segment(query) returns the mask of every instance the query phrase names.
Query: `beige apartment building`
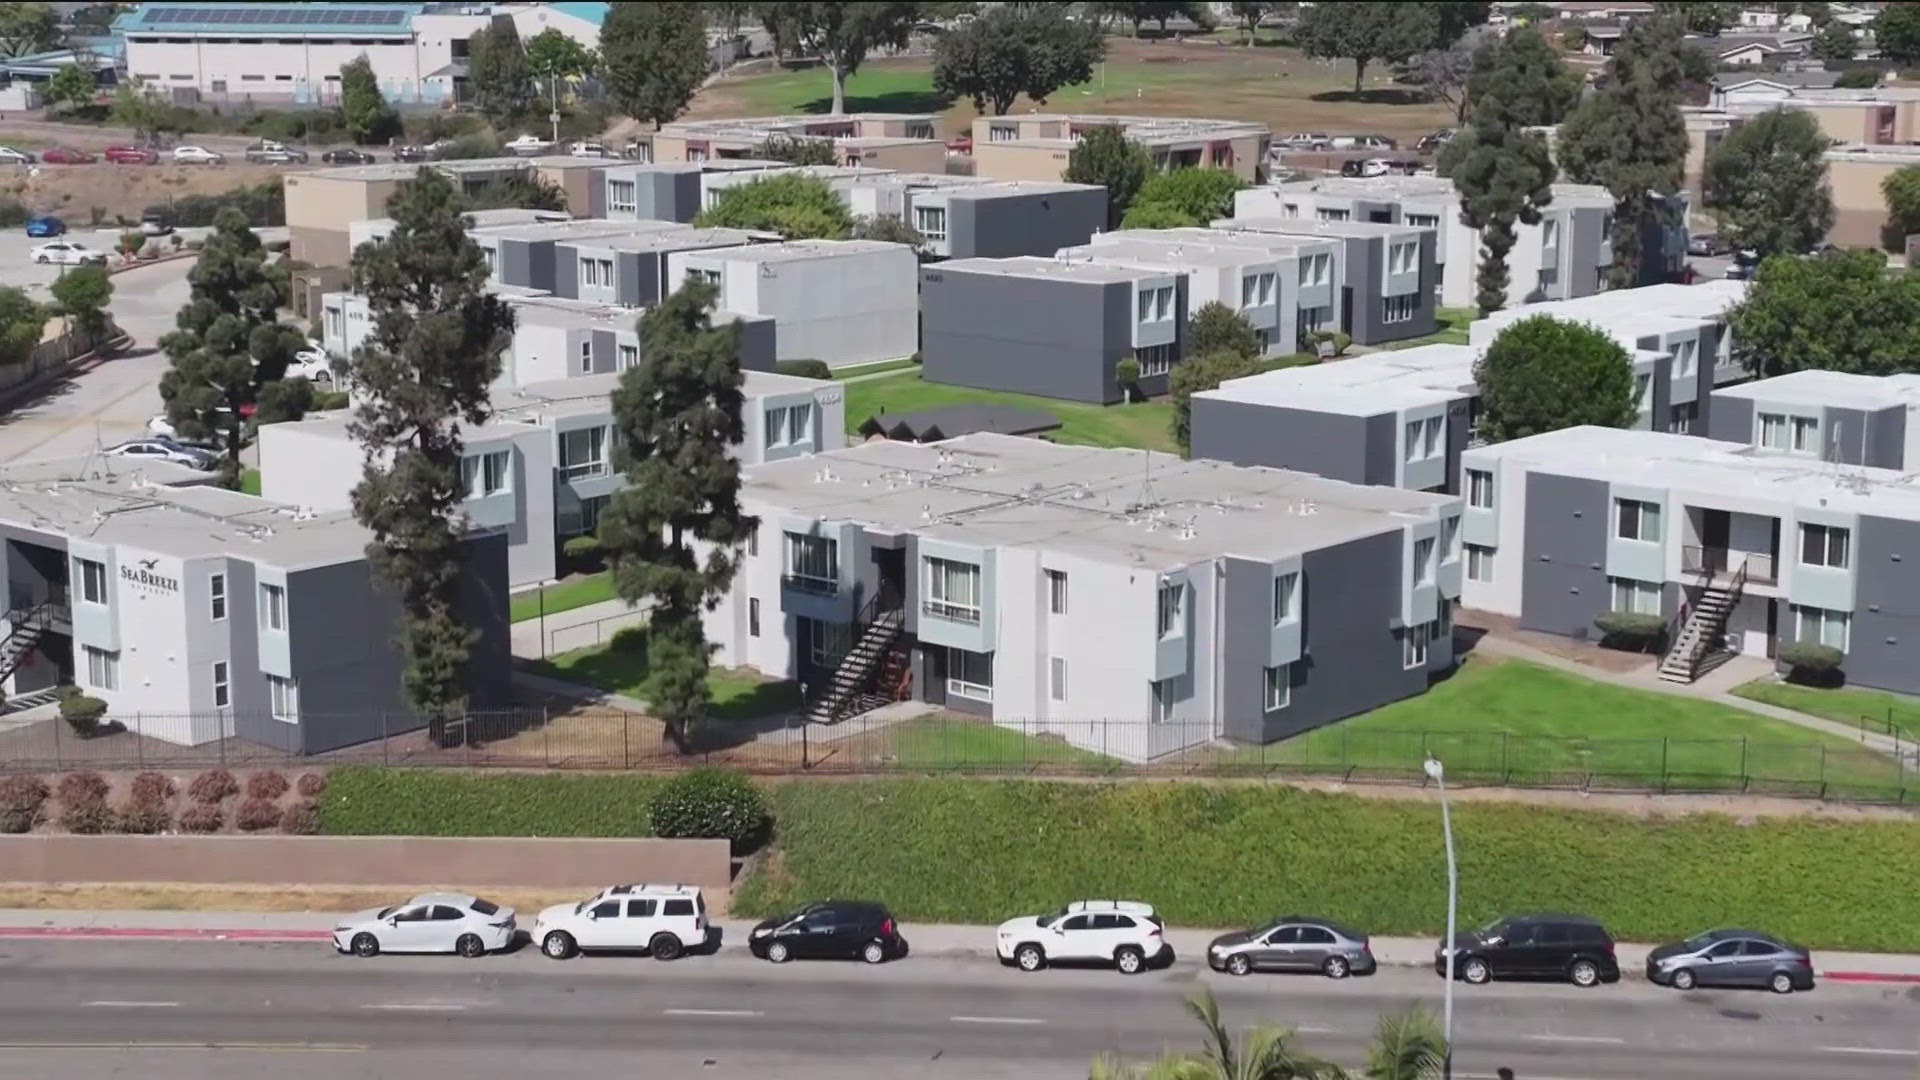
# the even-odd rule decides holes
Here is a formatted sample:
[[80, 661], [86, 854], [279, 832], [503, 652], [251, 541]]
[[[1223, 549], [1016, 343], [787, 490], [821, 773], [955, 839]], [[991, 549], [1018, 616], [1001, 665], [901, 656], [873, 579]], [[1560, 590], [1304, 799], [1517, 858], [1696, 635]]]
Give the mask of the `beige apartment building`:
[[1920, 164], [1920, 145], [1850, 145], [1836, 147], [1825, 154], [1835, 211], [1834, 224], [1828, 235], [1828, 242], [1841, 247], [1872, 247], [1899, 250], [1904, 249], [1904, 238], [1888, 234], [1889, 218], [1881, 186], [1885, 178], [1901, 168]]
[[822, 116], [800, 116], [681, 121], [665, 124], [660, 130], [639, 135], [630, 149], [638, 161], [650, 163], [685, 162], [753, 158], [758, 147], [771, 138], [810, 138], [834, 140], [838, 164], [906, 172], [945, 173], [946, 148], [938, 138], [934, 115], [866, 113]]
[[1096, 127], [1118, 125], [1129, 139], [1144, 144], [1160, 169], [1203, 166], [1230, 170], [1251, 184], [1263, 178], [1263, 166], [1271, 144], [1271, 130], [1264, 124], [1224, 120], [1061, 114], [1029, 114], [978, 118], [973, 122], [972, 137], [975, 175], [1000, 180], [1060, 180], [1064, 176], [1070, 151], [1082, 134]]

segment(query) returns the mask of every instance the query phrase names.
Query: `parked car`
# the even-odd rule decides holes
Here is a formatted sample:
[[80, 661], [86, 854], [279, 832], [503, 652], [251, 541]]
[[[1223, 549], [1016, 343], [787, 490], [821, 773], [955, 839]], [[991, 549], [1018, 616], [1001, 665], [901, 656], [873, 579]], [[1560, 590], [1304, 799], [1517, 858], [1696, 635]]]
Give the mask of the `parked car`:
[[182, 465], [200, 471], [212, 471], [218, 459], [210, 452], [165, 438], [150, 437], [126, 441], [109, 448], [104, 452], [109, 455], [150, 460], [162, 460]]
[[644, 950], [659, 960], [677, 960], [690, 947], [705, 945], [708, 929], [705, 901], [698, 887], [679, 884], [632, 884], [609, 887], [578, 903], [551, 906], [539, 912], [531, 932], [532, 939], [550, 959], [567, 959], [579, 953], [600, 950]]
[[[219, 432], [215, 432], [210, 444], [190, 442], [180, 438], [178, 432], [164, 412], [150, 418], [146, 424], [147, 436], [167, 439], [187, 445], [216, 451], [225, 437]], [[252, 418], [257, 407], [251, 403], [241, 405], [240, 414], [243, 419]], [[223, 407], [218, 410], [220, 416], [224, 417], [229, 411]]]
[[106, 161], [116, 164], [130, 164], [147, 165], [156, 164], [160, 161], [158, 152], [149, 148], [129, 145], [115, 145], [107, 147], [103, 154]]
[[1387, 136], [1360, 134], [1358, 135], [1342, 135], [1331, 137], [1329, 148], [1335, 150], [1397, 150], [1397, 143]]
[[1328, 919], [1308, 916], [1282, 915], [1255, 929], [1215, 937], [1208, 950], [1209, 967], [1241, 977], [1256, 970], [1318, 972], [1337, 980], [1352, 974], [1369, 975], [1378, 967], [1367, 936]]
[[471, 958], [508, 948], [516, 937], [515, 911], [470, 895], [447, 893], [424, 894], [389, 907], [364, 911], [342, 918], [331, 936], [337, 951], [372, 958], [382, 952], [454, 953]]
[[9, 146], [0, 146], [0, 165], [9, 164], [21, 165], [34, 163], [35, 159], [31, 153], [18, 150]]
[[1757, 931], [1737, 929], [1715, 929], [1651, 950], [1646, 963], [1646, 977], [1650, 982], [1684, 991], [1710, 986], [1767, 988], [1781, 994], [1814, 989], [1814, 972], [1809, 950]]
[[32, 248], [31, 256], [34, 262], [40, 264], [75, 265], [90, 263], [105, 263], [108, 257], [106, 252], [75, 242], [57, 240]]
[[310, 158], [306, 151], [272, 140], [262, 140], [246, 148], [245, 153], [246, 160], [252, 163], [306, 163]]
[[1331, 150], [1333, 143], [1332, 137], [1324, 133], [1294, 133], [1280, 137], [1274, 144], [1295, 150]]
[[962, 133], [947, 141], [946, 150], [952, 153], [970, 154], [973, 148], [973, 143], [970, 134]]
[[142, 216], [139, 230], [143, 236], [163, 236], [174, 232], [174, 227], [163, 213], [150, 212]]
[[809, 904], [785, 915], [759, 922], [750, 933], [748, 945], [751, 954], [778, 964], [797, 958], [860, 959], [873, 965], [907, 954], [907, 942], [898, 932], [897, 924], [885, 907], [877, 902], [833, 900]]
[[428, 160], [428, 153], [426, 149], [417, 145], [402, 145], [394, 148], [393, 159], [396, 163], [416, 163]]
[[1731, 246], [1722, 238], [1713, 234], [1695, 234], [1690, 236], [1687, 245], [1687, 254], [1691, 256], [1710, 257], [1725, 255], [1731, 250]]
[[1453, 128], [1442, 128], [1423, 136], [1416, 144], [1415, 150], [1423, 153], [1436, 152], [1454, 138], [1457, 133]]
[[519, 156], [533, 156], [544, 152], [553, 144], [530, 133], [525, 133], [505, 143], [503, 147], [508, 153]]
[[594, 141], [581, 141], [572, 143], [568, 146], [567, 151], [569, 155], [579, 157], [612, 158], [616, 156], [605, 144]]
[[297, 353], [284, 372], [283, 378], [303, 378], [315, 384], [329, 389], [334, 381], [333, 358], [321, 348], [310, 348]]
[[1051, 914], [1007, 920], [996, 929], [996, 947], [1000, 959], [1030, 973], [1059, 961], [1111, 964], [1124, 974], [1139, 974], [1168, 953], [1163, 925], [1151, 905], [1132, 901], [1078, 900]]
[[[1532, 914], [1504, 917], [1479, 930], [1457, 934], [1453, 942], [1455, 975], [1472, 984], [1483, 984], [1494, 978], [1562, 978], [1584, 988], [1619, 980], [1614, 941], [1601, 924], [1591, 918], [1575, 915]], [[1436, 971], [1444, 976], [1448, 948], [1444, 942], [1435, 952]]]
[[1343, 177], [1358, 178], [1371, 178], [1385, 175], [1391, 171], [1389, 164], [1385, 159], [1372, 158], [1370, 159], [1350, 159], [1342, 163], [1340, 172]]
[[170, 153], [172, 161], [176, 164], [220, 165], [225, 163], [224, 155], [197, 145], [181, 145], [173, 148]]
[[56, 237], [64, 234], [68, 230], [61, 218], [47, 215], [30, 218], [26, 223], [25, 228], [26, 235], [33, 238], [50, 237]]
[[376, 162], [375, 156], [368, 152], [352, 148], [341, 148], [327, 151], [320, 156], [323, 163], [342, 165], [370, 164]]
[[44, 163], [55, 164], [89, 164], [97, 161], [96, 156], [88, 152], [66, 147], [54, 147], [42, 152], [41, 159]]

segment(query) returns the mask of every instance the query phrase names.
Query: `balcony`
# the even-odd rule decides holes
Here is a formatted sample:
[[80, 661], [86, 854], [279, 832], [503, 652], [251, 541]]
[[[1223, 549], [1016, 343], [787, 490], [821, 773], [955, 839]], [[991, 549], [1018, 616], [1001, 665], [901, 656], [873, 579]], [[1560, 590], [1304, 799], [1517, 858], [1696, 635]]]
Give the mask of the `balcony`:
[[1710, 578], [1738, 572], [1744, 563], [1747, 581], [1762, 584], [1777, 584], [1774, 556], [1768, 554], [1742, 551], [1725, 547], [1691, 546], [1683, 547], [1683, 572], [1692, 575], [1701, 575]]
[[606, 476], [610, 470], [606, 461], [589, 461], [566, 465], [562, 465], [560, 471], [564, 480], [569, 482]]
[[922, 606], [923, 614], [948, 621], [969, 625], [979, 625], [981, 621], [981, 610], [975, 606], [960, 605], [937, 600], [924, 600]]
[[809, 575], [793, 574], [789, 573], [782, 576], [782, 588], [784, 589], [816, 596], [833, 597], [838, 594], [839, 584], [836, 580]]

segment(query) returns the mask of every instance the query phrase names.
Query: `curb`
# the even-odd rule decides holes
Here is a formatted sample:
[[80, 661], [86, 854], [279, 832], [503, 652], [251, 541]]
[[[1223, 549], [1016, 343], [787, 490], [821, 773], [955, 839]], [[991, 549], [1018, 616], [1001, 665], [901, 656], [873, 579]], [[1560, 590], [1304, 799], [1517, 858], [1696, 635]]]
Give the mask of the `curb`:
[[304, 930], [102, 927], [0, 927], [0, 939], [138, 939], [168, 941], [220, 941], [285, 942], [331, 941], [331, 931]]
[[1830, 981], [1892, 984], [1920, 984], [1920, 974], [1838, 971], [1818, 971], [1815, 976]]

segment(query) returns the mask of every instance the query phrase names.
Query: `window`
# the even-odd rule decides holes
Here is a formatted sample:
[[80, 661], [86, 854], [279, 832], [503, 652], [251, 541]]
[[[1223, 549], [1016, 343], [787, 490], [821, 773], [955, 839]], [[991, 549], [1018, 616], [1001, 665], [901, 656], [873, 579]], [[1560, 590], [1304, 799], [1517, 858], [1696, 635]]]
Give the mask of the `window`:
[[83, 647], [85, 656], [88, 685], [95, 688], [107, 690], [118, 690], [118, 652], [105, 650], [89, 645]]
[[1404, 222], [1408, 227], [1427, 229], [1438, 229], [1440, 222], [1440, 215], [1420, 214], [1410, 214], [1404, 215]]
[[1422, 422], [1418, 420], [1406, 422], [1403, 442], [1404, 448], [1404, 459], [1408, 464], [1420, 460]]
[[1647, 410], [1650, 398], [1651, 388], [1651, 376], [1647, 374], [1640, 374], [1635, 376], [1635, 390], [1634, 394], [1637, 409], [1643, 413]]
[[1416, 587], [1432, 583], [1434, 570], [1433, 563], [1436, 541], [1432, 538], [1424, 538], [1415, 541], [1413, 549], [1413, 580]]
[[1290, 688], [1291, 664], [1263, 668], [1265, 710], [1269, 712], [1285, 708], [1290, 703]]
[[1269, 272], [1245, 275], [1241, 283], [1241, 302], [1243, 308], [1265, 306], [1272, 303], [1276, 281], [1276, 274]]
[[1609, 580], [1611, 599], [1611, 610], [1657, 616], [1662, 614], [1661, 587], [1658, 583], [1648, 582], [1612, 576]]
[[1698, 346], [1695, 340], [1690, 339], [1679, 342], [1673, 349], [1673, 366], [1675, 377], [1687, 378], [1695, 375], [1697, 368], [1697, 352]]
[[1441, 525], [1440, 557], [1443, 562], [1456, 558], [1458, 554], [1458, 543], [1459, 521], [1457, 517], [1444, 518]]
[[786, 427], [787, 411], [783, 406], [766, 410], [765, 417], [766, 446], [770, 448], [787, 445]]
[[1813, 418], [1796, 416], [1791, 419], [1791, 449], [1797, 453], [1817, 453], [1819, 448], [1817, 435], [1818, 421]]
[[[686, 917], [695, 915], [695, 909], [693, 901], [689, 899], [670, 899], [665, 901], [662, 907], [662, 915], [669, 917]], [[653, 905], [651, 901], [646, 901], [647, 914], [651, 914]], [[635, 901], [630, 901], [629, 915], [632, 915], [632, 904], [643, 902]]]
[[228, 661], [216, 662], [212, 665], [212, 678], [213, 700], [214, 707], [219, 708], [227, 707], [230, 702], [229, 667]]
[[565, 480], [572, 480], [602, 476], [608, 473], [606, 450], [608, 430], [604, 425], [563, 431], [560, 435], [560, 462]]
[[1320, 208], [1317, 213], [1318, 219], [1325, 222], [1348, 221], [1351, 217], [1350, 209]]
[[1850, 532], [1845, 528], [1813, 524], [1801, 524], [1801, 562], [1805, 565], [1847, 569], [1848, 563]]
[[948, 694], [982, 701], [992, 701], [992, 658], [990, 654], [949, 647], [948, 652]]
[[1494, 559], [1495, 549], [1483, 545], [1467, 544], [1465, 548], [1466, 558], [1466, 576], [1468, 580], [1483, 583], [1490, 583], [1494, 581]]
[[1162, 583], [1158, 592], [1158, 636], [1162, 639], [1178, 636], [1184, 632], [1185, 624], [1184, 611], [1185, 583], [1180, 581]]
[[1153, 304], [1153, 322], [1165, 322], [1172, 318], [1173, 310], [1174, 290], [1173, 286], [1162, 286], [1152, 290]]
[[749, 557], [757, 557], [759, 554], [758, 533], [757, 526], [748, 532], [746, 544], [746, 550]]
[[760, 602], [758, 598], [749, 598], [748, 608], [749, 636], [756, 638], [760, 636]]
[[1479, 509], [1493, 509], [1493, 476], [1491, 471], [1471, 468], [1465, 470], [1468, 507]]
[[1067, 664], [1065, 659], [1061, 657], [1051, 657], [1049, 665], [1050, 671], [1050, 698], [1054, 701], [1065, 701], [1067, 697]]
[[593, 362], [591, 337], [581, 340], [580, 347], [580, 373], [591, 373]]
[[1332, 253], [1319, 253], [1299, 259], [1299, 274], [1300, 284], [1303, 288], [1321, 286], [1329, 282]]
[[947, 208], [943, 206], [914, 206], [913, 211], [913, 227], [928, 240], [943, 240], [947, 238]]
[[1395, 323], [1411, 321], [1418, 308], [1418, 295], [1411, 294], [1384, 297], [1382, 319], [1382, 323]]
[[1049, 614], [1066, 615], [1068, 610], [1068, 578], [1066, 572], [1055, 570], [1045, 570], [1045, 574], [1047, 582], [1048, 592]]
[[580, 261], [581, 277], [581, 285], [591, 287], [611, 287], [614, 283], [613, 259], [608, 258], [582, 257]]
[[625, 912], [627, 918], [650, 918], [654, 917], [658, 904], [653, 899], [631, 899], [626, 902]]
[[686, 275], [688, 281], [701, 282], [718, 286], [721, 282], [721, 272], [717, 269], [689, 268]]
[[1428, 645], [1431, 635], [1430, 624], [1423, 623], [1406, 627], [1402, 632], [1403, 646], [1403, 666], [1408, 669], [1425, 666], [1428, 658]]
[[827, 537], [787, 532], [785, 536], [785, 573], [800, 588], [831, 595], [837, 591], [838, 574], [837, 540]]
[[1289, 218], [1297, 218], [1301, 216], [1300, 211], [1299, 204], [1295, 203], [1284, 203], [1282, 209], [1282, 216]]
[[1402, 274], [1416, 272], [1418, 262], [1418, 241], [1391, 243], [1388, 248], [1388, 273], [1393, 274]]
[[227, 618], [226, 574], [212, 574], [209, 579], [210, 617], [213, 621], [221, 621]]
[[607, 208], [610, 213], [633, 213], [637, 211], [636, 182], [629, 180], [609, 180], [607, 190]]
[[498, 271], [498, 254], [496, 249], [492, 247], [481, 247], [489, 276], [497, 275]]
[[853, 645], [853, 631], [849, 624], [801, 618], [797, 620], [805, 624], [809, 645], [809, 659], [815, 667], [829, 668], [837, 665]]
[[510, 450], [500, 450], [462, 457], [461, 472], [465, 498], [472, 499], [501, 494], [510, 490]]
[[1169, 723], [1175, 719], [1175, 706], [1178, 699], [1178, 690], [1175, 679], [1168, 679], [1151, 682], [1153, 705], [1153, 721], [1160, 723]]
[[1423, 442], [1424, 455], [1428, 460], [1440, 455], [1441, 449], [1441, 438], [1443, 430], [1443, 417], [1431, 417], [1424, 421]]
[[1012, 125], [995, 124], [989, 126], [989, 142], [995, 142], [1012, 141], [1018, 138], [1017, 128]]
[[1760, 435], [1758, 441], [1762, 448], [1784, 451], [1788, 449], [1788, 433], [1787, 418], [1781, 414], [1760, 413], [1758, 419]]
[[1163, 376], [1168, 375], [1176, 360], [1177, 346], [1170, 343], [1162, 345], [1148, 346], [1135, 350], [1135, 356], [1142, 377]]
[[1844, 652], [1848, 647], [1850, 617], [1846, 612], [1796, 605], [1794, 609], [1796, 620], [1796, 640], [1827, 645]]
[[286, 595], [284, 586], [276, 584], [262, 583], [260, 587], [262, 621], [267, 629], [275, 631], [285, 631], [287, 622]]
[[1669, 429], [1672, 433], [1690, 434], [1698, 418], [1698, 401], [1691, 401], [1672, 405], [1670, 411]]
[[623, 371], [638, 366], [638, 345], [619, 344], [617, 348], [617, 355], [618, 359], [617, 368]]
[[1631, 499], [1616, 499], [1616, 536], [1621, 539], [1658, 543], [1661, 539], [1660, 519], [1661, 511], [1659, 504]]
[[790, 444], [808, 443], [812, 441], [812, 422], [813, 406], [809, 404], [789, 407], [787, 428]]
[[1552, 248], [1558, 245], [1560, 237], [1560, 222], [1554, 218], [1547, 218], [1541, 222], [1542, 228], [1542, 248]]
[[79, 565], [82, 589], [81, 594], [84, 602], [103, 605], [108, 604], [106, 565], [102, 562], [77, 557], [74, 561]]
[[1272, 605], [1272, 621], [1276, 626], [1298, 617], [1297, 600], [1299, 572], [1288, 572], [1275, 577], [1273, 582]]
[[927, 598], [923, 606], [926, 613], [942, 618], [968, 623], [978, 623], [980, 619], [980, 569], [977, 565], [933, 557], [926, 557]]

